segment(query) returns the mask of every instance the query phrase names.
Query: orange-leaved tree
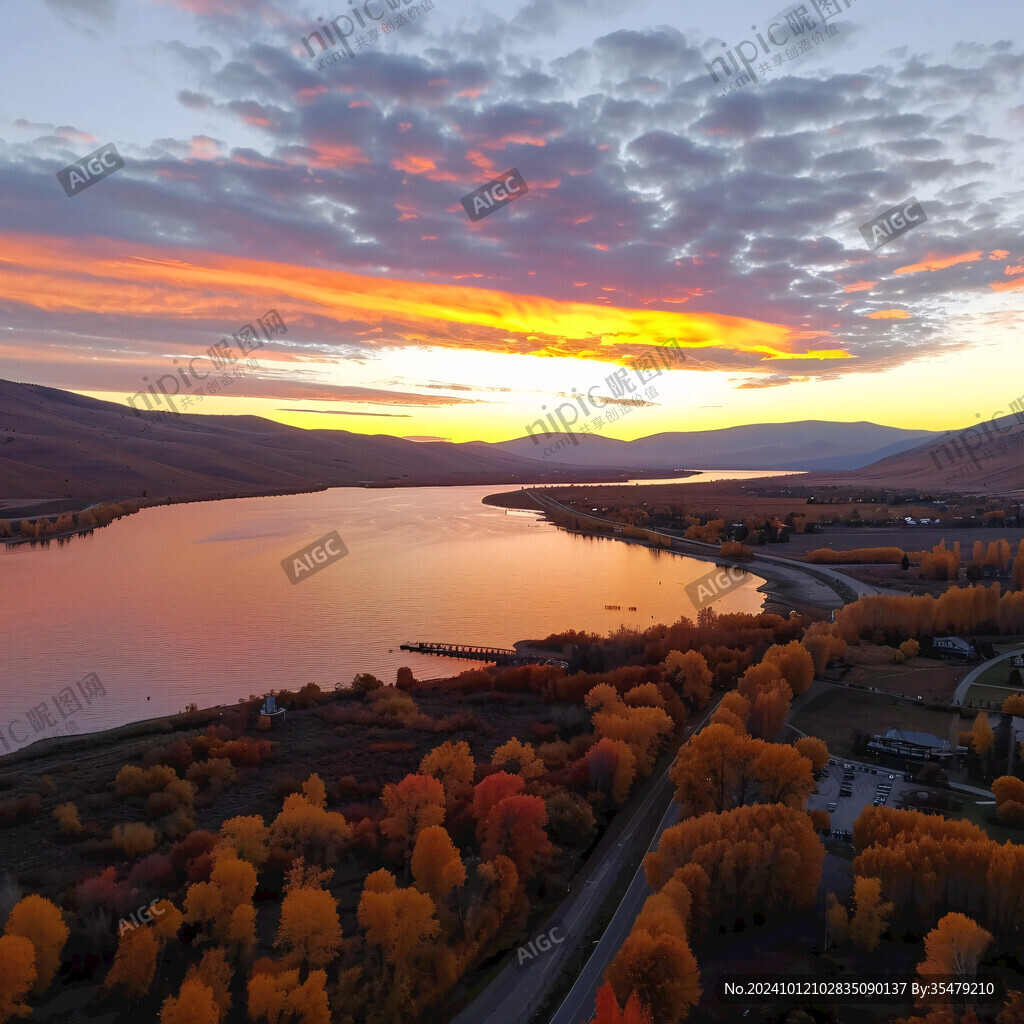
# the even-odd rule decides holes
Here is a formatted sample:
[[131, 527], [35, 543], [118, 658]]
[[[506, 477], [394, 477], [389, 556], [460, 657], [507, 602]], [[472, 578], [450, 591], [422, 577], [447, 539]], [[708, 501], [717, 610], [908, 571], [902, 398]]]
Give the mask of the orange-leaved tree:
[[772, 645], [765, 654], [763, 660], [776, 664], [783, 679], [785, 679], [794, 695], [798, 695], [806, 691], [813, 681], [815, 674], [813, 660], [807, 649], [796, 639], [785, 645]]
[[476, 823], [476, 835], [478, 842], [482, 842], [486, 829], [488, 819], [493, 808], [505, 798], [522, 793], [525, 788], [525, 783], [521, 776], [501, 771], [484, 777], [474, 788], [472, 806]]
[[644, 930], [634, 929], [627, 938], [604, 974], [619, 999], [624, 1001], [634, 992], [650, 1010], [652, 1018], [660, 1024], [674, 1024], [687, 1018], [691, 1007], [699, 1001], [701, 991], [697, 964], [687, 941], [666, 933], [655, 936]]
[[481, 844], [481, 856], [486, 860], [491, 860], [500, 855], [507, 856], [515, 864], [521, 878], [529, 878], [538, 872], [552, 850], [544, 827], [547, 823], [547, 812], [543, 801], [540, 797], [521, 794], [505, 798], [493, 808], [488, 816], [484, 838]]
[[299, 969], [281, 969], [280, 965], [270, 964], [262, 961], [255, 966], [247, 985], [249, 1020], [256, 1022], [265, 1020], [271, 1024], [332, 1024], [326, 988], [326, 972], [321, 969], [311, 971], [304, 982], [299, 983]]
[[653, 1024], [650, 1011], [641, 1001], [638, 993], [634, 991], [627, 1001], [624, 1009], [620, 1009], [617, 999], [610, 983], [606, 982], [598, 990], [595, 997], [596, 1015], [591, 1024]]
[[337, 901], [330, 892], [319, 888], [300, 887], [291, 889], [282, 901], [280, 922], [274, 946], [297, 953], [310, 968], [326, 967], [338, 954], [342, 940], [342, 930], [337, 911]]
[[111, 990], [120, 986], [133, 998], [138, 999], [146, 995], [152, 985], [160, 943], [154, 931], [147, 927], [139, 927], [121, 934], [113, 963], [104, 980], [103, 989]]
[[220, 1024], [222, 1017], [221, 1009], [217, 1003], [212, 989], [197, 976], [193, 975], [185, 978], [177, 996], [168, 996], [161, 1007], [159, 1024]]
[[470, 797], [472, 793], [475, 770], [475, 763], [468, 743], [464, 741], [445, 741], [425, 755], [420, 764], [420, 773], [439, 779], [444, 789], [446, 806], [449, 811], [459, 802]]
[[31, 1007], [23, 1001], [36, 981], [35, 956], [34, 946], [30, 940], [20, 935], [0, 935], [0, 1024], [4, 1024], [14, 1016], [30, 1016], [32, 1012]]
[[537, 756], [532, 744], [521, 742], [514, 737], [494, 750], [491, 760], [491, 764], [502, 769], [521, 776], [525, 781], [543, 774], [546, 769], [543, 761]]
[[1002, 776], [992, 781], [991, 788], [996, 800], [997, 814], [1001, 820], [1011, 824], [1024, 824], [1024, 781], [1013, 776]]
[[806, 736], [797, 739], [793, 745], [798, 752], [810, 760], [814, 771], [819, 771], [828, 763], [829, 753], [826, 743], [815, 736]]
[[467, 873], [458, 851], [445, 828], [438, 825], [425, 827], [418, 836], [411, 860], [412, 873], [416, 887], [438, 902], [442, 901], [454, 887], [464, 885]]
[[974, 981], [978, 964], [993, 940], [993, 935], [970, 918], [960, 913], [948, 913], [938, 923], [924, 938], [926, 959], [916, 968], [921, 977], [934, 976], [953, 977], [962, 982]]
[[11, 910], [4, 932], [9, 936], [20, 936], [29, 940], [34, 948], [34, 964], [37, 977], [34, 988], [35, 993], [42, 993], [49, 987], [60, 965], [60, 956], [68, 937], [69, 931], [59, 907], [44, 897], [34, 894], [22, 898]]
[[680, 695], [683, 699], [689, 701], [693, 708], [704, 708], [710, 699], [713, 676], [703, 655], [693, 650], [682, 652], [672, 649], [667, 655], [664, 662], [665, 678]]
[[408, 774], [397, 784], [389, 783], [385, 785], [381, 797], [386, 813], [380, 823], [381, 834], [389, 840], [388, 855], [404, 865], [408, 862], [420, 831], [431, 825], [443, 825], [445, 818], [445, 796], [442, 784], [431, 776], [419, 774]]

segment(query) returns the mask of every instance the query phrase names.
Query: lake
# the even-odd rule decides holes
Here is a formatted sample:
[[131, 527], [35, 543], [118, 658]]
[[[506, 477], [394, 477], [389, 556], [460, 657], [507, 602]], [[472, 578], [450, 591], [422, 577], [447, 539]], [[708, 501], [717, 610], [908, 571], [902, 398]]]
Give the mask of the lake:
[[[516, 485], [384, 489], [338, 488], [312, 494], [216, 501], [149, 508], [61, 546], [0, 546], [0, 616], [4, 654], [0, 674], [0, 754], [67, 730], [61, 712], [84, 733], [181, 711], [192, 701], [203, 708], [313, 681], [327, 690], [366, 670], [391, 683], [399, 666], [408, 665], [418, 678], [434, 678], [471, 668], [476, 663], [401, 652], [400, 643], [427, 641], [501, 646], [571, 628], [605, 633], [623, 624], [637, 628], [696, 614], [682, 587], [710, 570], [706, 562], [620, 541], [567, 534], [527, 513], [509, 513], [480, 503], [484, 495], [515, 489]], [[347, 557], [292, 585], [280, 561], [335, 529], [349, 550]], [[721, 611], [758, 612], [763, 605], [762, 578], [751, 575], [750, 582], [728, 593], [714, 606]], [[697, 481], [778, 474], [730, 471], [688, 478]]]

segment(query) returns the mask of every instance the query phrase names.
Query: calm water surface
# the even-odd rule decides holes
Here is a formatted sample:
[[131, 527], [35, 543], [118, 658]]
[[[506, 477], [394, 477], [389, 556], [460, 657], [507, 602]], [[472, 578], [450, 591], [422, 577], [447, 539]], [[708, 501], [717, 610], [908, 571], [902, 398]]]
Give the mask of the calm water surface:
[[[503, 646], [569, 628], [605, 632], [623, 624], [638, 627], [695, 615], [682, 587], [710, 570], [708, 563], [619, 541], [571, 536], [527, 514], [511, 514], [480, 503], [483, 496], [517, 486], [488, 486], [393, 489], [340, 488], [314, 494], [231, 500], [150, 508], [65, 545], [0, 547], [0, 755], [55, 732], [63, 723], [52, 701], [59, 691], [94, 672], [107, 690], [71, 717], [82, 733], [183, 710], [191, 701], [205, 707], [312, 681], [328, 689], [367, 670], [392, 683], [398, 666], [407, 665], [422, 679], [471, 668], [473, 663], [400, 652], [401, 642], [432, 641]], [[349, 556], [292, 586], [280, 560], [337, 528], [349, 550]], [[761, 578], [752, 576], [750, 582], [730, 592], [715, 605], [721, 611], [757, 612], [762, 607]], [[697, 481], [775, 474], [730, 472], [691, 478]]]

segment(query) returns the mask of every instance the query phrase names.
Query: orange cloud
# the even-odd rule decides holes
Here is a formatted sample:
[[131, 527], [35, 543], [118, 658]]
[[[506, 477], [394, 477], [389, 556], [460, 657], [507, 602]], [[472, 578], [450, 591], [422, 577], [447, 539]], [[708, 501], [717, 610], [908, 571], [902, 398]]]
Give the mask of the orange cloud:
[[629, 363], [644, 349], [675, 338], [682, 349], [721, 350], [766, 360], [851, 359], [843, 349], [812, 346], [829, 340], [828, 332], [711, 313], [640, 309], [550, 298], [454, 284], [391, 279], [206, 252], [177, 250], [174, 257], [158, 247], [100, 237], [67, 239], [0, 233], [0, 261], [6, 269], [0, 277], [0, 300], [56, 313], [94, 313], [166, 322], [214, 321], [228, 325], [241, 324], [273, 306], [289, 324], [321, 320], [363, 325], [363, 332], [385, 331], [389, 343]]
[[847, 285], [843, 289], [845, 293], [849, 293], [865, 291], [869, 291], [876, 287], [878, 283], [877, 281], [860, 281]]
[[887, 309], [867, 314], [867, 318], [876, 319], [909, 319], [910, 315], [907, 311], [898, 309]]
[[947, 268], [961, 263], [977, 261], [982, 258], [982, 250], [978, 250], [957, 255], [946, 257], [930, 257], [920, 263], [899, 268], [893, 272], [897, 274], [906, 273], [912, 273], [920, 271], [934, 271]]

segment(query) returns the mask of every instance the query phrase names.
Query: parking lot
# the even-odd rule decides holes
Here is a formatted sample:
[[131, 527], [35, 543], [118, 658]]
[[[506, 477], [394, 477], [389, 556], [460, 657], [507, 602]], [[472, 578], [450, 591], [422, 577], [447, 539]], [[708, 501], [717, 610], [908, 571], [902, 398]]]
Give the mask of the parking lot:
[[[816, 783], [819, 793], [809, 796], [807, 808], [826, 810], [832, 802], [836, 802], [836, 809], [830, 812], [832, 830], [852, 831], [853, 824], [863, 808], [873, 804], [877, 786], [882, 783], [893, 786], [884, 806], [901, 807], [903, 791], [914, 789], [914, 784], [906, 780], [902, 772], [849, 760], [831, 759], [825, 769], [831, 774]], [[846, 784], [852, 791], [850, 796], [840, 796], [840, 790], [843, 785], [844, 765], [849, 765], [855, 779]]]

